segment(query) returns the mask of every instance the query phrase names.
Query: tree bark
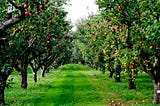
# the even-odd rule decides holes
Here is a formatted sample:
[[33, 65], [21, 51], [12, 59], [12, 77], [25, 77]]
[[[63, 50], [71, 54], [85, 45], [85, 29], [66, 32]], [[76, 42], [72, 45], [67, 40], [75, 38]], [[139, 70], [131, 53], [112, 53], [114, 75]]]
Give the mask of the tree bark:
[[112, 78], [115, 71], [112, 69], [110, 71], [109, 78]]
[[28, 85], [27, 80], [27, 71], [25, 70], [21, 71], [19, 73], [21, 77], [21, 88], [23, 89], [27, 89]]
[[160, 69], [159, 71], [160, 67], [160, 57], [158, 56], [154, 58], [156, 59], [155, 60], [154, 65], [152, 69], [153, 70], [148, 71], [148, 73], [151, 79], [154, 86], [154, 91], [153, 104], [160, 104]]
[[5, 82], [3, 78], [4, 77], [0, 78], [0, 104], [5, 104], [4, 96], [4, 92], [6, 83], [6, 80]]
[[45, 70], [44, 65], [41, 69], [41, 77], [45, 77]]
[[37, 82], [37, 71], [33, 71], [32, 73], [34, 82]]
[[117, 70], [116, 72], [115, 70], [115, 82], [121, 82], [121, 80], [120, 77], [121, 79], [120, 72], [122, 71]]
[[130, 40], [130, 29], [131, 25], [127, 25], [126, 28], [126, 36], [125, 43], [127, 44], [126, 47], [128, 48], [132, 48], [132, 44]]
[[128, 89], [135, 89], [136, 88], [135, 85], [134, 81], [131, 77], [128, 81]]
[[10, 28], [14, 25], [18, 23], [24, 19], [25, 19], [25, 9], [22, 7], [17, 6], [12, 0], [8, 0], [8, 2], [12, 4], [14, 7], [20, 11], [20, 15], [19, 13], [20, 16], [18, 17], [14, 17], [8, 20], [1, 24], [0, 25], [0, 32], [4, 32], [6, 30]]
[[0, 89], [0, 104], [5, 104], [4, 97], [4, 89]]
[[154, 87], [154, 94], [153, 103], [156, 104], [160, 104], [160, 83], [159, 81], [157, 85], [155, 82]]
[[39, 68], [39, 63], [37, 66], [36, 63], [34, 63], [30, 62], [30, 65], [32, 69], [32, 75], [34, 82], [37, 82], [37, 72]]

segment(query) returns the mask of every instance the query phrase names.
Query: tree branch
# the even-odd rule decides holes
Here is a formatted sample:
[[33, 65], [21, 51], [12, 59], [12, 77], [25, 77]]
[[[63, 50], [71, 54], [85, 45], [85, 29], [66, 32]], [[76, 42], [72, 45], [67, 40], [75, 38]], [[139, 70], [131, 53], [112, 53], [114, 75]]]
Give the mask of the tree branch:
[[9, 0], [7, 1], [17, 9], [20, 9], [20, 7], [15, 4], [12, 0]]
[[8, 2], [12, 4], [16, 9], [20, 10], [20, 16], [16, 17], [14, 17], [8, 20], [1, 24], [0, 25], [0, 33], [2, 33], [9, 28], [10, 28], [14, 25], [18, 23], [24, 19], [25, 19], [25, 9], [22, 7], [16, 5], [12, 0], [8, 0]]

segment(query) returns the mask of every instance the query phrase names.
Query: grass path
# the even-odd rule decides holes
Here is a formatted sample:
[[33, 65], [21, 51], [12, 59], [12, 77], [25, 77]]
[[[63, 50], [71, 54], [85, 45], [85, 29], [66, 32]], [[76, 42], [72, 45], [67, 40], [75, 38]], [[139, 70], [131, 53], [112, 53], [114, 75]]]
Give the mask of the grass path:
[[[97, 71], [93, 71], [93, 70], [83, 66], [73, 65], [67, 65], [62, 67], [55, 71], [51, 71], [50, 73], [47, 73], [45, 78], [39, 78], [38, 82], [36, 84], [32, 81], [32, 77], [30, 73], [29, 76], [29, 87], [27, 90], [23, 90], [19, 88], [19, 76], [14, 73], [12, 77], [14, 78], [14, 83], [12, 84], [13, 88], [6, 89], [6, 102], [12, 105], [9, 106], [110, 106], [109, 103], [112, 102], [112, 106], [115, 102], [118, 106], [155, 106], [151, 104], [152, 96], [151, 85], [150, 81], [146, 80], [147, 78], [145, 78], [147, 76], [141, 76], [146, 79], [138, 79], [136, 80], [140, 81], [136, 84], [140, 86], [135, 90], [128, 90], [127, 87], [127, 83], [125, 79], [123, 77], [122, 82], [123, 83], [115, 83], [113, 79], [111, 79]], [[147, 81], [144, 83], [140, 83], [144, 81], [145, 80]]]

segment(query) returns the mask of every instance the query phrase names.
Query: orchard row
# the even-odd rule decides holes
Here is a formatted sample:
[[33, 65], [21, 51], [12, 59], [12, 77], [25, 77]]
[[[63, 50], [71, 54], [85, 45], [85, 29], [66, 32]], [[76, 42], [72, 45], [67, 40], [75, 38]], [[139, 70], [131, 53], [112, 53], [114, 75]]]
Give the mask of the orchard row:
[[[20, 84], [22, 89], [26, 89], [28, 87], [27, 78], [27, 71], [28, 67], [32, 67], [33, 78], [36, 83], [37, 81], [37, 71], [41, 69], [42, 76], [43, 78], [45, 73], [49, 68], [50, 66], [57, 67], [70, 61], [71, 51], [71, 43], [73, 39], [69, 34], [70, 30], [71, 30], [71, 26], [70, 22], [66, 20], [67, 13], [62, 6], [68, 2], [66, 1], [58, 0], [54, 1], [50, 0], [20, 0], [22, 1], [16, 0], [8, 0], [2, 2], [4, 6], [0, 8], [2, 19], [1, 17], [0, 32], [0, 88], [0, 104], [5, 104], [4, 93], [5, 88], [7, 84], [6, 82], [8, 78], [11, 74], [13, 70], [16, 70], [19, 74], [21, 78]], [[7, 11], [10, 6], [12, 6], [12, 10]]]
[[110, 71], [109, 77], [115, 76], [115, 81], [120, 82], [121, 80], [120, 73], [123, 72], [125, 73], [128, 80], [128, 85], [129, 89], [135, 89], [134, 80], [135, 82], [137, 76], [139, 72], [146, 72], [150, 77], [153, 83], [154, 87], [154, 98], [153, 103], [158, 104], [160, 103], [158, 91], [160, 88], [159, 82], [160, 80], [160, 38], [160, 16], [159, 12], [160, 2], [157, 0], [153, 1], [147, 0], [143, 1], [139, 0], [97, 0], [98, 5], [100, 10], [100, 14], [91, 16], [89, 18], [78, 23], [77, 28], [75, 35], [78, 35], [79, 40], [75, 43], [82, 56], [81, 62], [86, 63], [95, 68], [105, 73], [106, 69]]

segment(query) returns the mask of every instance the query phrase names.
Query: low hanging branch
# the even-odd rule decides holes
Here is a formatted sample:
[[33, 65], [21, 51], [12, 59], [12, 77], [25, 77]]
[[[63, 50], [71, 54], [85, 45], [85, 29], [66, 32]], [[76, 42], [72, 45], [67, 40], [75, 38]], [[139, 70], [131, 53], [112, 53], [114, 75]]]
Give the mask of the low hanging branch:
[[16, 5], [12, 0], [8, 0], [9, 3], [15, 7], [16, 10], [17, 8], [20, 12], [19, 16], [18, 17], [14, 17], [8, 20], [1, 24], [0, 25], [0, 32], [2, 33], [3, 32], [14, 25], [18, 23], [24, 19], [25, 19], [25, 9], [23, 7], [19, 6]]

